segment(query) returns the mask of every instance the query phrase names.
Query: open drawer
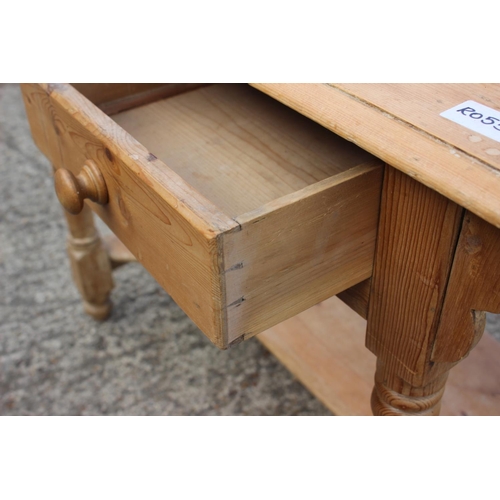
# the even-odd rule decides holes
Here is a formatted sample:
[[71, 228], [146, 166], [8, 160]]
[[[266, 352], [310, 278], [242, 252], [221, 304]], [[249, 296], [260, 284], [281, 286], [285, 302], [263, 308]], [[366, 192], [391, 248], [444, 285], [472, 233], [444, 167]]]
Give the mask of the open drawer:
[[369, 277], [372, 271], [383, 166], [376, 158], [246, 84], [197, 85], [62, 85], [28, 84], [22, 86], [30, 127], [36, 144], [57, 169], [63, 167], [78, 175], [86, 161], [93, 160], [104, 178], [110, 200], [104, 205], [86, 201], [198, 326], [219, 347], [224, 348], [260, 332]]

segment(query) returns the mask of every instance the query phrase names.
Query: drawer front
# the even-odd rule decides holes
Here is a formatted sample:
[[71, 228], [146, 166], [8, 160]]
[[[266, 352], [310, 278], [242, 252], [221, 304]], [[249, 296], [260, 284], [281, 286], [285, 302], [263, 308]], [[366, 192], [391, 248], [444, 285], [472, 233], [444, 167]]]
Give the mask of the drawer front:
[[378, 159], [364, 159], [359, 165], [281, 197], [241, 216], [228, 217], [70, 85], [30, 85], [21, 86], [34, 141], [56, 168], [65, 168], [77, 176], [88, 159], [93, 161], [105, 180], [109, 202], [103, 206], [86, 201], [213, 343], [222, 348], [238, 343], [371, 276], [376, 237], [383, 166]]
[[23, 96], [34, 141], [56, 169], [64, 167], [77, 175], [86, 161], [90, 159], [96, 163], [105, 180], [110, 201], [103, 206], [86, 201], [206, 335], [219, 347], [225, 347], [221, 280], [219, 242], [222, 233], [237, 226], [236, 222], [222, 214], [210, 202], [199, 195], [176, 174], [116, 125], [114, 121], [98, 109], [69, 85], [47, 86], [46, 85], [22, 85]]

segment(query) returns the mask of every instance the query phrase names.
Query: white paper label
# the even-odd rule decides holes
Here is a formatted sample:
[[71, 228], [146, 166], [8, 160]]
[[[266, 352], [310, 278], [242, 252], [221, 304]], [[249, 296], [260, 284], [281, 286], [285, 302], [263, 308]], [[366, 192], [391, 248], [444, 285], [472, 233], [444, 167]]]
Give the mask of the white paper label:
[[469, 100], [450, 109], [439, 115], [450, 120], [473, 131], [481, 134], [500, 143], [500, 112], [496, 110], [471, 100]]

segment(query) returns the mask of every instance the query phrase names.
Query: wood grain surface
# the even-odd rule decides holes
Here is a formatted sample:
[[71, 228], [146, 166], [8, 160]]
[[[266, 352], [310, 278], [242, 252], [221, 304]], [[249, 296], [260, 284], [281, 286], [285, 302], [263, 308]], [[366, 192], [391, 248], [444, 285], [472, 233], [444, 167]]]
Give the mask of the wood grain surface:
[[207, 87], [114, 115], [113, 119], [167, 165], [230, 217], [237, 217], [280, 197], [291, 193], [372, 159], [371, 155], [283, 105], [245, 84], [221, 84]]
[[449, 292], [446, 297], [439, 328], [433, 348], [432, 361], [438, 363], [455, 363], [465, 357], [480, 339], [484, 325], [484, 311], [500, 314], [500, 230], [482, 220], [475, 215], [468, 212], [465, 215], [448, 286]]
[[368, 315], [368, 307], [370, 298], [371, 282], [371, 278], [359, 283], [336, 295], [340, 299], [352, 309], [358, 313], [362, 318], [366, 319]]
[[218, 236], [224, 231], [239, 225], [221, 212], [109, 118], [69, 85], [30, 85], [22, 85], [23, 95], [35, 143], [57, 168], [64, 167], [77, 175], [87, 159], [95, 161], [105, 179], [110, 201], [104, 206], [88, 203], [91, 207], [200, 328], [218, 347], [225, 347], [224, 334], [224, 308]]
[[74, 88], [107, 114], [117, 113], [138, 106], [161, 99], [169, 97], [195, 89], [204, 84], [163, 83], [81, 83], [79, 84], [71, 84]]
[[92, 211], [86, 205], [77, 216], [64, 211], [68, 227], [67, 251], [70, 262], [73, 279], [81, 295], [85, 312], [98, 320], [103, 320], [107, 318], [111, 310], [110, 294], [114, 285], [113, 281], [111, 264], [108, 255], [94, 224]]
[[[368, 416], [372, 414], [370, 406], [370, 394], [372, 390], [376, 359], [365, 347], [366, 321], [335, 297], [331, 298], [260, 334], [257, 338], [317, 397], [336, 415]], [[478, 345], [466, 359], [453, 368], [450, 372], [442, 400], [441, 415], [460, 416], [500, 415], [500, 344], [486, 332]]]
[[[478, 135], [437, 115], [459, 103], [462, 98], [472, 99], [499, 110], [500, 85], [451, 86], [447, 84], [438, 87], [414, 86], [409, 85], [383, 86], [362, 85], [358, 86], [335, 86], [323, 84], [252, 84], [252, 85], [359, 146], [420, 182], [471, 211], [495, 226], [500, 228], [500, 206], [498, 194], [500, 190], [500, 144], [481, 135], [481, 142], [472, 142], [469, 137]], [[408, 103], [402, 100], [406, 99], [413, 101]]]
[[370, 277], [372, 273], [383, 171], [383, 165], [377, 160], [366, 163], [289, 195], [236, 219], [242, 229], [224, 234], [223, 241], [229, 342], [249, 337], [302, 311], [313, 305]]
[[370, 297], [366, 345], [387, 367], [395, 375], [415, 387], [422, 387], [427, 374], [431, 350], [439, 323], [455, 249], [462, 220], [463, 209], [448, 199], [422, 185], [396, 169], [386, 166], [376, 252]]
[[500, 143], [440, 116], [441, 113], [457, 105], [469, 100], [474, 100], [489, 107], [497, 110], [500, 116], [500, 84], [369, 84], [336, 84], [335, 87], [365, 102], [390, 114], [395, 118], [415, 128], [424, 133], [456, 148], [458, 154], [462, 152], [491, 166], [500, 171]]
[[[64, 168], [76, 176], [88, 160], [96, 164], [105, 181], [109, 202], [101, 206], [85, 200], [208, 337], [221, 348], [249, 337], [369, 277], [372, 268], [383, 165], [369, 154], [246, 85], [207, 87], [115, 115], [136, 137], [132, 136], [69, 85], [26, 85], [22, 88], [35, 142], [58, 169]], [[164, 154], [159, 158], [148, 148], [155, 144]], [[179, 174], [170, 169], [170, 163], [176, 166]], [[169, 166], [161, 160], [168, 157]], [[210, 196], [217, 205], [203, 196]]]

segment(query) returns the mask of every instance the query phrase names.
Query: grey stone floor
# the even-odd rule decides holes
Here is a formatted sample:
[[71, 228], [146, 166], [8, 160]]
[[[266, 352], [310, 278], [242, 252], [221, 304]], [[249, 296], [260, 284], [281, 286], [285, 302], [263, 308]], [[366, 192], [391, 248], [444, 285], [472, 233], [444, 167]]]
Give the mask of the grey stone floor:
[[[66, 232], [60, 207], [54, 195], [50, 166], [32, 142], [18, 86], [0, 84], [0, 415], [330, 415], [329, 411], [312, 396], [255, 338], [227, 351], [220, 351], [211, 344], [139, 264], [131, 264], [115, 271], [114, 310], [108, 322], [97, 323], [83, 313], [78, 295], [72, 283], [64, 249]], [[488, 316], [488, 329], [500, 336], [499, 317]]]

